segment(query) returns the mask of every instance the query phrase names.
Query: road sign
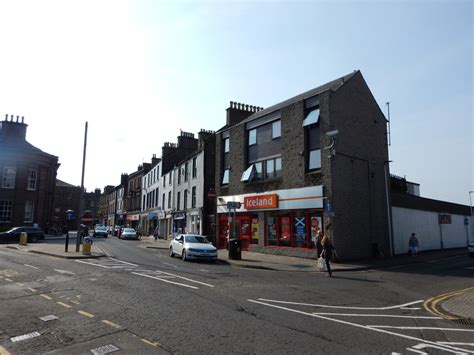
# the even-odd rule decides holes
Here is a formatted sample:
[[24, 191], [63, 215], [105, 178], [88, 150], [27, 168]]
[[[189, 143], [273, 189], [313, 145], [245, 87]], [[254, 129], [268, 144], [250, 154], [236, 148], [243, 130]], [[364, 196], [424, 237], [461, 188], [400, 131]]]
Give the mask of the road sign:
[[81, 218], [81, 223], [85, 225], [92, 225], [94, 220], [94, 216], [90, 213], [84, 213]]
[[210, 189], [208, 192], [208, 198], [212, 199], [217, 197], [217, 195], [214, 189]]
[[73, 218], [73, 212], [69, 210], [66, 212], [66, 217], [67, 221], [71, 221]]
[[241, 207], [241, 203], [239, 202], [234, 201], [231, 201], [227, 202], [227, 209], [229, 210], [233, 210], [240, 209]]
[[469, 218], [467, 217], [464, 218], [464, 223], [466, 226], [469, 225]]

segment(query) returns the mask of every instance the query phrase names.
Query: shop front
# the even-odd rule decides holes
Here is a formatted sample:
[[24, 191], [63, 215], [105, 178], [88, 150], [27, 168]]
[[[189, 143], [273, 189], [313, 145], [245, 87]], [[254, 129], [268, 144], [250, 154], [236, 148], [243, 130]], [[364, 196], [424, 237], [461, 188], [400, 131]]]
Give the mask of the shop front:
[[136, 214], [129, 214], [126, 216], [127, 222], [126, 224], [132, 228], [137, 229], [139, 226], [140, 214], [138, 213]]
[[[323, 202], [322, 185], [304, 188], [272, 191], [261, 194], [250, 194], [231, 196], [223, 196], [218, 198], [219, 227], [218, 236], [218, 248], [226, 248], [229, 235], [233, 235], [234, 230], [237, 238], [241, 239], [242, 250], [248, 250], [257, 247], [261, 249], [282, 248], [307, 249], [314, 249], [316, 244], [316, 238], [318, 231], [323, 229]], [[226, 209], [229, 201], [241, 202], [241, 207], [236, 211], [235, 224], [233, 220], [233, 214]]]

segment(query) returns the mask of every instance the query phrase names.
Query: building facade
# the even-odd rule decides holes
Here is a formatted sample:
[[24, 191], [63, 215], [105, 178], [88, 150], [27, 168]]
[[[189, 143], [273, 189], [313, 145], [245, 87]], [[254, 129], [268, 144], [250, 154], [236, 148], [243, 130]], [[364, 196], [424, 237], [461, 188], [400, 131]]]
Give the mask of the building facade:
[[127, 213], [126, 220], [126, 224], [131, 227], [136, 229], [139, 228], [140, 221], [142, 194], [142, 189], [143, 177], [150, 169], [150, 163], [145, 163], [138, 166], [137, 170], [129, 175], [126, 183], [125, 196], [125, 204], [124, 209]]
[[9, 120], [7, 115], [4, 121], [0, 121], [0, 172], [1, 176], [0, 191], [0, 231], [16, 226], [31, 225], [37, 224], [45, 230], [53, 223], [53, 207], [57, 170], [59, 166], [58, 157], [44, 152], [27, 142], [26, 137], [27, 126], [22, 116], [21, 121], [17, 115], [15, 122], [12, 115]]
[[[227, 238], [234, 235], [242, 240], [242, 249], [270, 253], [306, 257], [316, 257], [315, 243], [318, 230], [328, 229], [340, 259], [346, 260], [390, 255], [388, 181], [388, 157], [386, 120], [360, 72], [357, 71], [265, 109], [232, 102], [227, 110], [226, 124], [216, 135], [216, 182], [218, 225], [216, 235], [218, 247], [225, 248]], [[228, 206], [228, 202], [239, 202], [235, 220]]]
[[150, 169], [143, 177], [142, 186], [143, 184], [141, 200], [141, 210], [140, 225], [143, 232], [148, 235], [152, 234], [158, 226], [159, 216], [163, 219], [161, 215], [162, 211], [161, 201], [160, 197], [161, 185], [160, 186], [162, 180], [160, 174], [162, 170], [161, 159], [157, 158], [153, 155]]

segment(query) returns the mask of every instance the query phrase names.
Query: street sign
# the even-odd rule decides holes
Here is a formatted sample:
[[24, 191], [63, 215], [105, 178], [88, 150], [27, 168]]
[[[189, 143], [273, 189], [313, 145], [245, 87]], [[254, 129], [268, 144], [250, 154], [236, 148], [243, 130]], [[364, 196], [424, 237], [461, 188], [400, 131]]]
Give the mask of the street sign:
[[94, 220], [94, 216], [90, 213], [84, 213], [81, 218], [81, 223], [85, 225], [92, 225]]
[[73, 212], [69, 210], [68, 210], [66, 214], [66, 217], [67, 221], [71, 221], [73, 218]]
[[231, 201], [227, 202], [227, 209], [229, 210], [233, 210], [240, 209], [241, 207], [241, 203], [239, 202], [234, 201]]
[[469, 225], [469, 218], [467, 217], [464, 218], [464, 223], [466, 226]]
[[217, 195], [214, 189], [210, 189], [208, 192], [208, 198], [212, 199], [217, 197]]

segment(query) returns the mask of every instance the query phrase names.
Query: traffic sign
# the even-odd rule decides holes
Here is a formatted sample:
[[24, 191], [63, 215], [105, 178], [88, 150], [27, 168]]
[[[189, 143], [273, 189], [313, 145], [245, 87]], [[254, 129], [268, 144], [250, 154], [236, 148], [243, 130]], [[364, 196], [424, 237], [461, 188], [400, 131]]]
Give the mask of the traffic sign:
[[241, 203], [236, 201], [230, 201], [228, 202], [227, 203], [227, 209], [229, 210], [233, 210], [240, 209], [241, 207]]
[[92, 225], [94, 220], [94, 216], [90, 213], [84, 213], [81, 218], [81, 223], [85, 225]]
[[212, 199], [217, 197], [217, 195], [214, 189], [210, 189], [208, 192], [208, 198]]

